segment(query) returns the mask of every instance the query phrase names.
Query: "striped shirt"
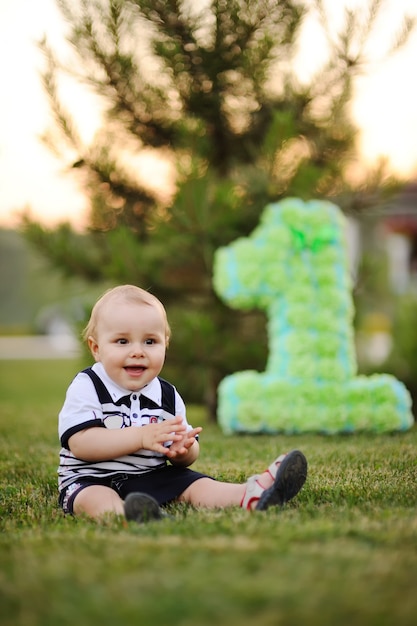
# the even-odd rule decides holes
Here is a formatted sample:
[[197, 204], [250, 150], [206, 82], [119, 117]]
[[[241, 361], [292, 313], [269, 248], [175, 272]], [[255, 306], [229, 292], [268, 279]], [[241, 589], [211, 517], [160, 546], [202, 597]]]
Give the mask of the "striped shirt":
[[[167, 458], [159, 453], [143, 449], [131, 454], [114, 459], [97, 462], [85, 461], [74, 456], [68, 447], [69, 437], [82, 430], [94, 427], [103, 427], [112, 429], [132, 426], [139, 427], [181, 415], [188, 431], [192, 428], [187, 422], [184, 402], [174, 387], [160, 378], [155, 378], [140, 391], [134, 392], [119, 387], [107, 375], [101, 363], [96, 363], [90, 369], [94, 374], [89, 374], [86, 370], [78, 373], [68, 388], [64, 404], [60, 413], [58, 430], [61, 443], [60, 460], [58, 471], [58, 483], [61, 490], [82, 477], [103, 478], [121, 473], [138, 474], [164, 466]], [[165, 394], [166, 389], [172, 393]]]

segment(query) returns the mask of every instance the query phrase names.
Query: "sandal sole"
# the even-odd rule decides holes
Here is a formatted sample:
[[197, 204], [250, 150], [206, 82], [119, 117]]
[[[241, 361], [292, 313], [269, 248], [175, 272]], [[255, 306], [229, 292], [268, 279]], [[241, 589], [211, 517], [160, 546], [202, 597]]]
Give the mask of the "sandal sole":
[[138, 523], [145, 523], [150, 521], [163, 519], [165, 516], [158, 503], [153, 497], [144, 493], [137, 492], [128, 494], [124, 502], [124, 506], [125, 516], [128, 521], [134, 521]]

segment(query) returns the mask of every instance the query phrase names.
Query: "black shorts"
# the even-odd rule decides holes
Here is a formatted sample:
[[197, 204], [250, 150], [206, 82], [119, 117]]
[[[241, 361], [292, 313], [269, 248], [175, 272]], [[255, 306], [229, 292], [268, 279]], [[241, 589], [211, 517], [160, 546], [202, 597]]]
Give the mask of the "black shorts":
[[146, 493], [156, 499], [161, 506], [169, 503], [178, 498], [192, 483], [202, 478], [212, 478], [206, 475], [187, 468], [168, 465], [162, 468], [136, 475], [132, 474], [119, 474], [103, 479], [95, 477], [83, 477], [69, 485], [60, 492], [59, 499], [59, 504], [66, 514], [73, 514], [73, 503], [75, 498], [81, 490], [92, 485], [101, 485], [111, 487], [124, 500], [129, 493], [136, 492]]

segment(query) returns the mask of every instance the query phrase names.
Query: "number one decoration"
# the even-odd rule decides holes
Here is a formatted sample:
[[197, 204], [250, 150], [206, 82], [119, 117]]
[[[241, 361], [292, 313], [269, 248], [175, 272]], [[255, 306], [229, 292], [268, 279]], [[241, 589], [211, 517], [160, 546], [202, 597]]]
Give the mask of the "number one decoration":
[[[219, 296], [234, 309], [263, 309], [267, 316], [269, 353], [265, 372], [245, 371], [235, 373], [222, 380], [219, 387], [218, 421], [225, 433], [246, 432], [292, 433], [307, 432], [337, 433], [359, 431], [385, 432], [409, 429], [413, 423], [410, 394], [402, 383], [389, 374], [358, 375], [353, 326], [354, 311], [345, 234], [345, 217], [337, 206], [327, 201], [314, 200], [306, 202], [296, 198], [289, 198], [265, 207], [258, 227], [247, 237], [241, 238], [215, 252], [213, 285]], [[230, 341], [238, 341], [239, 337], [230, 337]]]

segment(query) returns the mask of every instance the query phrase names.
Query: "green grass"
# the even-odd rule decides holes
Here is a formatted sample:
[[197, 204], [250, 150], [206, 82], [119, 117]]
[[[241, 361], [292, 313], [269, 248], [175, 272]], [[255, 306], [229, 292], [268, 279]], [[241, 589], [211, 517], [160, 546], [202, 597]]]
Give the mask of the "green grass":
[[[225, 480], [240, 481], [261, 470], [280, 452], [299, 446], [309, 458], [309, 477], [304, 489], [285, 509], [250, 514], [239, 509], [220, 511], [197, 510], [183, 506], [172, 507], [174, 520], [139, 526], [112, 520], [100, 525], [85, 519], [65, 518], [57, 507], [56, 472], [58, 448], [57, 417], [68, 383], [77, 369], [77, 362], [0, 362], [0, 619], [2, 626], [127, 626], [155, 624], [177, 626], [290, 626], [303, 623], [314, 626], [414, 626], [417, 619], [417, 428], [403, 434], [374, 436], [363, 434], [330, 437], [307, 435], [293, 436], [224, 436], [216, 426], [206, 424], [201, 438], [201, 456], [195, 467]], [[203, 411], [197, 407], [189, 408], [189, 421], [196, 425], [202, 421]]]

